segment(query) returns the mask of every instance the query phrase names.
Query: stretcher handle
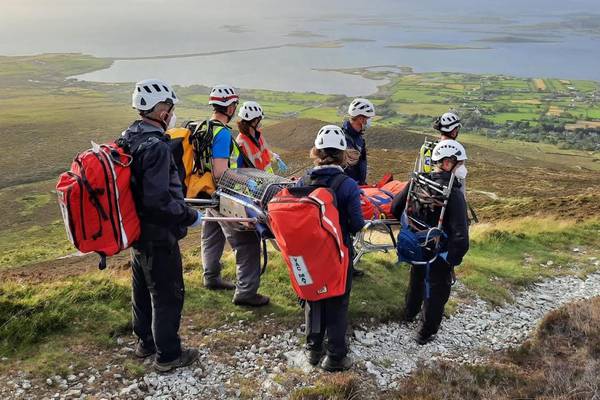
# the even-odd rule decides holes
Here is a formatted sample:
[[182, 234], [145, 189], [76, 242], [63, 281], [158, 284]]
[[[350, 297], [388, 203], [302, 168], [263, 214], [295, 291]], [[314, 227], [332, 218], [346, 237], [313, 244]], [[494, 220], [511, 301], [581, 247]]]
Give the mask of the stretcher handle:
[[214, 222], [227, 222], [248, 223], [252, 223], [254, 224], [258, 222], [258, 218], [238, 217], [203, 217], [202, 219], [203, 221]]
[[185, 202], [190, 205], [203, 206], [211, 207], [215, 206], [218, 206], [219, 204], [218, 200], [208, 199], [207, 199], [206, 199], [184, 198]]

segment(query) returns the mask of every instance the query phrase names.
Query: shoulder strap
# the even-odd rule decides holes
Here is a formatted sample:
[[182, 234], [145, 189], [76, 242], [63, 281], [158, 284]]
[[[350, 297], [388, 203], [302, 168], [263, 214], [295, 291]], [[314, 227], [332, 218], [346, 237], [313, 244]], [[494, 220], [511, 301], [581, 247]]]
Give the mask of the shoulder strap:
[[161, 140], [162, 136], [159, 132], [146, 132], [139, 135], [139, 138], [136, 138], [136, 140], [128, 140], [124, 137], [120, 137], [116, 142], [118, 146], [123, 148], [126, 152], [132, 156], [155, 144]]
[[340, 174], [335, 175], [330, 181], [329, 187], [335, 192], [337, 192], [337, 191], [342, 184], [349, 178], [346, 174], [342, 173], [338, 173]]
[[240, 147], [236, 140], [232, 137], [233, 145], [236, 147], [240, 155], [241, 156], [245, 166], [248, 168], [256, 168], [254, 164], [252, 162], [246, 155]]

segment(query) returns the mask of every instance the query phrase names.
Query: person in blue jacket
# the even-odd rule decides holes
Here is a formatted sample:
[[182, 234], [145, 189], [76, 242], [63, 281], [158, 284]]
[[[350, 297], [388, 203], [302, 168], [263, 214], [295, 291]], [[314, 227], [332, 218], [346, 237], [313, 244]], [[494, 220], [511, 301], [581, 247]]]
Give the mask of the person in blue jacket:
[[174, 107], [179, 102], [172, 88], [165, 82], [158, 80], [145, 80], [137, 83], [132, 96], [132, 106], [139, 111], [141, 119], [136, 121], [124, 132], [118, 142], [128, 149], [133, 158], [131, 165], [132, 178], [131, 187], [141, 225], [141, 236], [132, 249], [132, 302], [133, 330], [139, 340], [134, 354], [142, 359], [156, 354], [153, 365], [156, 370], [164, 372], [191, 364], [198, 359], [198, 349], [183, 348], [178, 334], [184, 300], [183, 268], [178, 241], [186, 235], [188, 227], [199, 226], [203, 217], [202, 213], [186, 205], [177, 168], [172, 156], [168, 138], [163, 132], [175, 123]]
[[[356, 98], [350, 104], [348, 110], [349, 119], [344, 122], [342, 128], [344, 132], [347, 143], [348, 152], [347, 153], [350, 159], [345, 168], [345, 173], [356, 181], [360, 185], [367, 185], [367, 154], [366, 143], [363, 135], [366, 129], [370, 126], [371, 120], [375, 115], [375, 110], [374, 106], [369, 100], [362, 98]], [[364, 271], [353, 267], [352, 271], [353, 277], [360, 277], [364, 275]]]
[[[352, 266], [352, 244], [351, 235], [361, 230], [365, 223], [362, 215], [360, 203], [360, 190], [356, 182], [345, 174], [341, 165], [345, 164], [347, 145], [343, 130], [339, 127], [334, 125], [326, 125], [319, 130], [311, 155], [316, 165], [307, 175], [299, 180], [298, 186], [314, 185], [330, 187], [334, 190], [344, 242], [349, 250], [349, 270]], [[346, 289], [344, 295], [314, 302], [309, 300], [305, 305], [306, 329], [306, 342], [307, 358], [312, 365], [318, 365], [326, 371], [341, 371], [349, 369], [353, 363], [347, 356], [346, 332], [348, 323], [348, 311], [352, 278], [350, 272], [347, 276]], [[327, 346], [326, 355], [322, 361], [324, 355], [323, 342], [327, 334]]]
[[349, 106], [348, 111], [349, 119], [345, 121], [342, 127], [347, 141], [347, 146], [349, 150], [354, 150], [358, 155], [358, 161], [344, 168], [346, 174], [352, 178], [360, 185], [367, 185], [367, 154], [366, 143], [363, 135], [366, 129], [370, 126], [372, 118], [376, 115], [374, 106], [369, 100], [362, 98], [355, 98]]

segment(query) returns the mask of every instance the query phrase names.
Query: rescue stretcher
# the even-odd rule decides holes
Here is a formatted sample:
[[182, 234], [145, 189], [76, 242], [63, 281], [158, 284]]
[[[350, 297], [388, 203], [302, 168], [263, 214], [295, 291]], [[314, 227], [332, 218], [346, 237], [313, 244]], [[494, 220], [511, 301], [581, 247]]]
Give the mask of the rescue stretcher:
[[[203, 220], [237, 224], [240, 229], [255, 229], [261, 233], [268, 227], [267, 206], [269, 201], [282, 189], [294, 185], [294, 181], [256, 169], [246, 168], [226, 170], [217, 185], [217, 189], [211, 199], [186, 199], [187, 203], [195, 207], [218, 210], [218, 216], [205, 216]], [[397, 231], [400, 226], [400, 220], [385, 218], [381, 219], [375, 218], [366, 220], [364, 228], [356, 234], [353, 240], [354, 253], [353, 264], [357, 264], [365, 254], [375, 252], [388, 252], [396, 249], [396, 239]]]
[[354, 236], [353, 243], [354, 250], [353, 265], [357, 265], [365, 254], [375, 252], [381, 252], [386, 253], [396, 250], [397, 244], [396, 238], [400, 225], [400, 221], [396, 219], [371, 219], [365, 221], [365, 227]]

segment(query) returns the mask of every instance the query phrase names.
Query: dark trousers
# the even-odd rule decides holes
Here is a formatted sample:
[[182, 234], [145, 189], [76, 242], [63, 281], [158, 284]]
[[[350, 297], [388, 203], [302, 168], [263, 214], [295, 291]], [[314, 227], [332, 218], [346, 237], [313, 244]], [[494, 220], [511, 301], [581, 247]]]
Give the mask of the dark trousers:
[[347, 276], [346, 289], [344, 295], [313, 302], [308, 300], [305, 305], [306, 337], [306, 349], [316, 351], [322, 351], [324, 338], [327, 334], [327, 355], [336, 360], [340, 360], [345, 357], [348, 351], [346, 340], [346, 334], [348, 323], [348, 312], [352, 279], [352, 268], [349, 268]]
[[422, 336], [428, 336], [437, 333], [443, 317], [444, 307], [449, 298], [452, 284], [452, 269], [444, 260], [436, 260], [430, 265], [429, 280], [429, 298], [427, 298], [426, 289], [426, 266], [412, 266], [410, 273], [410, 281], [408, 291], [406, 296], [405, 317], [412, 320], [421, 310], [423, 305], [423, 324], [421, 330]]
[[178, 334], [184, 300], [184, 288], [182, 264], [179, 246], [176, 242], [173, 246], [159, 246], [148, 244], [137, 246], [132, 251], [132, 290], [133, 328], [134, 332], [141, 340], [146, 348], [157, 347], [157, 362], [169, 362], [179, 357], [181, 353], [181, 342]]

